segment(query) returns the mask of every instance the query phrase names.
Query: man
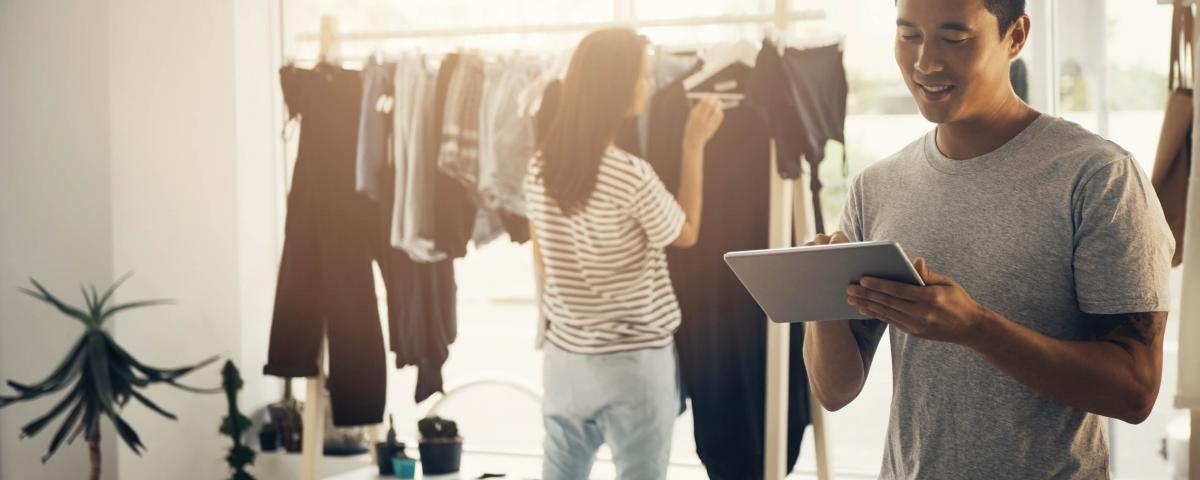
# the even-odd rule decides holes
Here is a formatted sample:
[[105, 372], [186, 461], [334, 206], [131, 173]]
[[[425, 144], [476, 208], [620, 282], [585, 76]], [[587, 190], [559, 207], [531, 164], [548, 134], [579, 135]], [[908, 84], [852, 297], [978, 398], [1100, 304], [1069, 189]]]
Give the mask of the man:
[[872, 319], [807, 323], [804, 355], [816, 396], [827, 409], [838, 410], [860, 393], [881, 335], [889, 328], [892, 347], [894, 390], [881, 478], [932, 479], [1096, 479], [1110, 476], [1104, 416], [1138, 424], [1149, 415], [1159, 389], [1173, 241], [1150, 183], [1127, 151], [1069, 122], [1040, 114], [1016, 97], [1009, 80], [1009, 65], [1027, 42], [1031, 26], [1022, 0], [898, 0], [895, 60], [924, 117], [938, 125], [935, 130], [860, 174], [850, 187], [839, 234], [818, 237], [811, 244], [893, 239], [918, 258], [914, 264], [928, 286], [920, 287], [867, 277], [847, 288], [847, 301]]

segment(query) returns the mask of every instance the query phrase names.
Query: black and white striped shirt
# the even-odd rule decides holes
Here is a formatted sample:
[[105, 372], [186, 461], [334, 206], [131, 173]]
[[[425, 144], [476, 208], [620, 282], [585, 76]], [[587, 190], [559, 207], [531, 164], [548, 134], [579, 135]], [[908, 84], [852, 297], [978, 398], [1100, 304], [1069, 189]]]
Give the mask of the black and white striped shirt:
[[611, 146], [601, 161], [595, 190], [583, 207], [571, 216], [564, 215], [554, 200], [548, 197], [540, 180], [540, 162], [535, 159], [531, 164], [524, 186], [528, 215], [534, 226], [545, 268], [541, 307], [549, 323], [546, 338], [556, 346], [573, 353], [598, 354], [668, 346], [680, 322], [680, 311], [669, 277], [664, 249], [677, 238], [685, 222], [685, 213], [664, 186], [648, 162]]

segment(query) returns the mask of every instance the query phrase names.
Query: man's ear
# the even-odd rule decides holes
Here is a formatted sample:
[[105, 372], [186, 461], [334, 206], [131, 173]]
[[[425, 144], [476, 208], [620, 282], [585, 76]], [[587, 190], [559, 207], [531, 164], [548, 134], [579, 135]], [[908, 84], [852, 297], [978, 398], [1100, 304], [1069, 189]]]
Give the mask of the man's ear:
[[1031, 18], [1027, 15], [1023, 15], [1015, 20], [1007, 33], [1006, 38], [1012, 41], [1009, 46], [1009, 54], [1010, 60], [1014, 59], [1020, 54], [1028, 40], [1030, 34], [1031, 24]]

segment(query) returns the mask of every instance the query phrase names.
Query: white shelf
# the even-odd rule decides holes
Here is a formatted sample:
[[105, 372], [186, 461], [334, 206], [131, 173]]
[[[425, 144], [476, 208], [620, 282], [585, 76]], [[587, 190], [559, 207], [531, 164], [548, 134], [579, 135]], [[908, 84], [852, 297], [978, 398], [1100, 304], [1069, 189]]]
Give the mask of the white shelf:
[[[257, 478], [265, 480], [284, 479], [297, 479], [301, 477], [302, 454], [298, 453], [287, 453], [280, 450], [273, 452], [261, 452], [256, 456], [254, 465], [250, 469], [251, 474]], [[335, 456], [323, 456], [320, 461], [318, 479], [337, 478], [346, 473], [359, 471], [372, 466], [370, 455], [363, 455], [345, 457]]]

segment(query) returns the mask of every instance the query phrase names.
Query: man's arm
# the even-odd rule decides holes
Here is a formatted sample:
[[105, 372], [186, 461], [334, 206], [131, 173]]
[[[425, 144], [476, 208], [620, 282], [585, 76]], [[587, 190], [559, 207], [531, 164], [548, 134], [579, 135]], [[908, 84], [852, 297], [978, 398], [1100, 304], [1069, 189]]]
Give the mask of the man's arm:
[[[886, 327], [876, 320], [830, 320], [832, 321], [806, 322], [803, 353], [805, 364], [814, 394], [823, 407], [830, 411], [837, 411], [855, 399], [861, 391], [866, 381], [877, 345]], [[847, 237], [838, 231], [830, 236], [819, 234], [805, 246], [848, 243]]]
[[1149, 415], [1158, 396], [1162, 366], [1162, 347], [1166, 312], [1143, 312], [1113, 315], [1091, 315], [1089, 319], [1098, 325], [1098, 333], [1105, 333], [1093, 341], [1063, 341], [1033, 331], [991, 312], [991, 321], [985, 322], [985, 337], [971, 345], [982, 357], [1002, 371], [1037, 392], [1065, 404], [1097, 414], [1115, 418], [1134, 424], [1142, 423]]
[[878, 279], [866, 279], [848, 290], [852, 300], [864, 313], [875, 316], [906, 333], [923, 338], [956, 343], [969, 347], [995, 367], [1038, 393], [1069, 406], [1136, 424], [1148, 417], [1157, 397], [1161, 378], [1163, 336], [1166, 312], [1142, 312], [1113, 315], [1091, 315], [1097, 338], [1089, 341], [1060, 340], [1031, 330], [979, 305], [957, 284], [947, 277], [929, 271], [919, 259], [916, 266], [927, 282], [926, 288]]
[[861, 392], [869, 372], [875, 351], [885, 327], [872, 320], [847, 320], [839, 321], [806, 322], [803, 353], [805, 364], [814, 394], [823, 407], [830, 411], [837, 411], [853, 401]]

